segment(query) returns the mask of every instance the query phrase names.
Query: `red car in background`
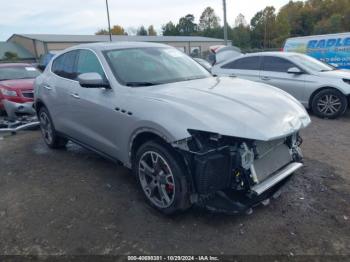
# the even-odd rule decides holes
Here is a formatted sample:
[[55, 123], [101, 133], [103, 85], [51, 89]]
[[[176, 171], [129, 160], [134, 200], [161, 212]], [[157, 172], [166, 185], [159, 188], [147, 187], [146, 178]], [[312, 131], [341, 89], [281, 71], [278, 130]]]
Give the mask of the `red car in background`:
[[4, 64], [0, 64], [0, 111], [4, 111], [4, 107], [3, 100], [7, 100], [15, 103], [22, 104], [30, 102], [33, 102], [33, 97], [34, 93], [33, 86], [35, 78], [41, 73], [36, 68], [29, 64], [21, 63], [6, 63]]

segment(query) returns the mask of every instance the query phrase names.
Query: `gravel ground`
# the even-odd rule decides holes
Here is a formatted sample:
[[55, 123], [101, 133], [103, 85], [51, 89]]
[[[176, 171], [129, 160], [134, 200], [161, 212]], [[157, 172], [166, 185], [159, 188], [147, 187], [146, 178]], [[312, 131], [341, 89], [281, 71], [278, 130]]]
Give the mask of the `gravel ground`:
[[202, 210], [194, 209], [175, 217], [166, 217], [156, 212], [146, 204], [135, 180], [127, 169], [117, 166], [93, 153], [73, 144], [69, 144], [67, 150], [52, 151], [45, 146], [38, 131], [30, 131], [0, 139], [0, 254], [29, 254], [33, 255], [64, 254], [219, 254], [252, 255], [337, 255], [350, 256], [350, 113], [345, 117], [334, 121], [314, 118], [311, 126], [301, 133], [304, 139], [303, 150], [305, 157], [305, 167], [292, 178], [283, 190], [281, 197], [272, 201], [268, 207], [257, 207], [252, 215], [241, 215], [229, 216], [212, 214]]

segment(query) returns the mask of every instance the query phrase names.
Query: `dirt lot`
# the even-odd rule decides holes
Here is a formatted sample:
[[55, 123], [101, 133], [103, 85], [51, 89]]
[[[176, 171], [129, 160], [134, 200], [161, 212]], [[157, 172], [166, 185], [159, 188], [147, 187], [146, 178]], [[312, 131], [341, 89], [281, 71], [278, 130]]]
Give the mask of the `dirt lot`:
[[172, 218], [162, 216], [147, 205], [133, 178], [125, 168], [119, 167], [93, 153], [72, 144], [64, 151], [51, 151], [44, 145], [38, 130], [0, 139], [0, 254], [211, 254], [229, 254], [316, 255], [350, 255], [350, 113], [346, 117], [333, 121], [314, 118], [311, 126], [302, 132], [304, 139], [305, 168], [294, 176], [284, 189], [280, 198], [271, 202], [270, 206], [255, 208], [253, 215], [242, 215], [230, 216], [211, 214], [202, 210], [193, 209], [186, 213]]

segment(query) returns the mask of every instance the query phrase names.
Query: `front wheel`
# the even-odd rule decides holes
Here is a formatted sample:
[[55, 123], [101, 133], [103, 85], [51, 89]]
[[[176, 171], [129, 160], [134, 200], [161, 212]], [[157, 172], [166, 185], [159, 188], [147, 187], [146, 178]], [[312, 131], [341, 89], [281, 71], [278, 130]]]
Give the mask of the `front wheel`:
[[135, 160], [133, 164], [133, 169], [145, 196], [149, 204], [165, 214], [172, 214], [177, 212], [186, 210], [190, 206], [189, 201], [189, 195], [184, 166], [181, 160], [175, 154], [170, 147], [154, 141], [150, 141], [142, 145], [136, 154]]
[[56, 148], [61, 148], [65, 147], [68, 141], [68, 140], [58, 135], [54, 127], [52, 120], [48, 111], [45, 107], [42, 107], [39, 112], [38, 117], [39, 115], [40, 127], [42, 135], [43, 138], [48, 147], [58, 149]]
[[346, 96], [343, 95], [340, 91], [333, 89], [325, 89], [316, 94], [312, 102], [312, 109], [313, 113], [319, 117], [324, 118], [334, 119], [344, 114], [348, 106], [348, 102]]

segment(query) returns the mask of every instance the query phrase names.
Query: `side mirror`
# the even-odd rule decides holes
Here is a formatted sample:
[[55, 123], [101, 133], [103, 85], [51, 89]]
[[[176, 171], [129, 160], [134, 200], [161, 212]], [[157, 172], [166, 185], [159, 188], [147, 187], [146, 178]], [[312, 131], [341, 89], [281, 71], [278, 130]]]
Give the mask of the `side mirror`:
[[81, 86], [87, 88], [110, 88], [110, 84], [102, 78], [100, 74], [93, 72], [91, 73], [86, 73], [80, 74], [77, 78], [78, 81]]
[[299, 74], [303, 74], [303, 73], [300, 69], [296, 67], [291, 67], [293, 68], [289, 68], [287, 72], [289, 74], [293, 74], [298, 75]]

